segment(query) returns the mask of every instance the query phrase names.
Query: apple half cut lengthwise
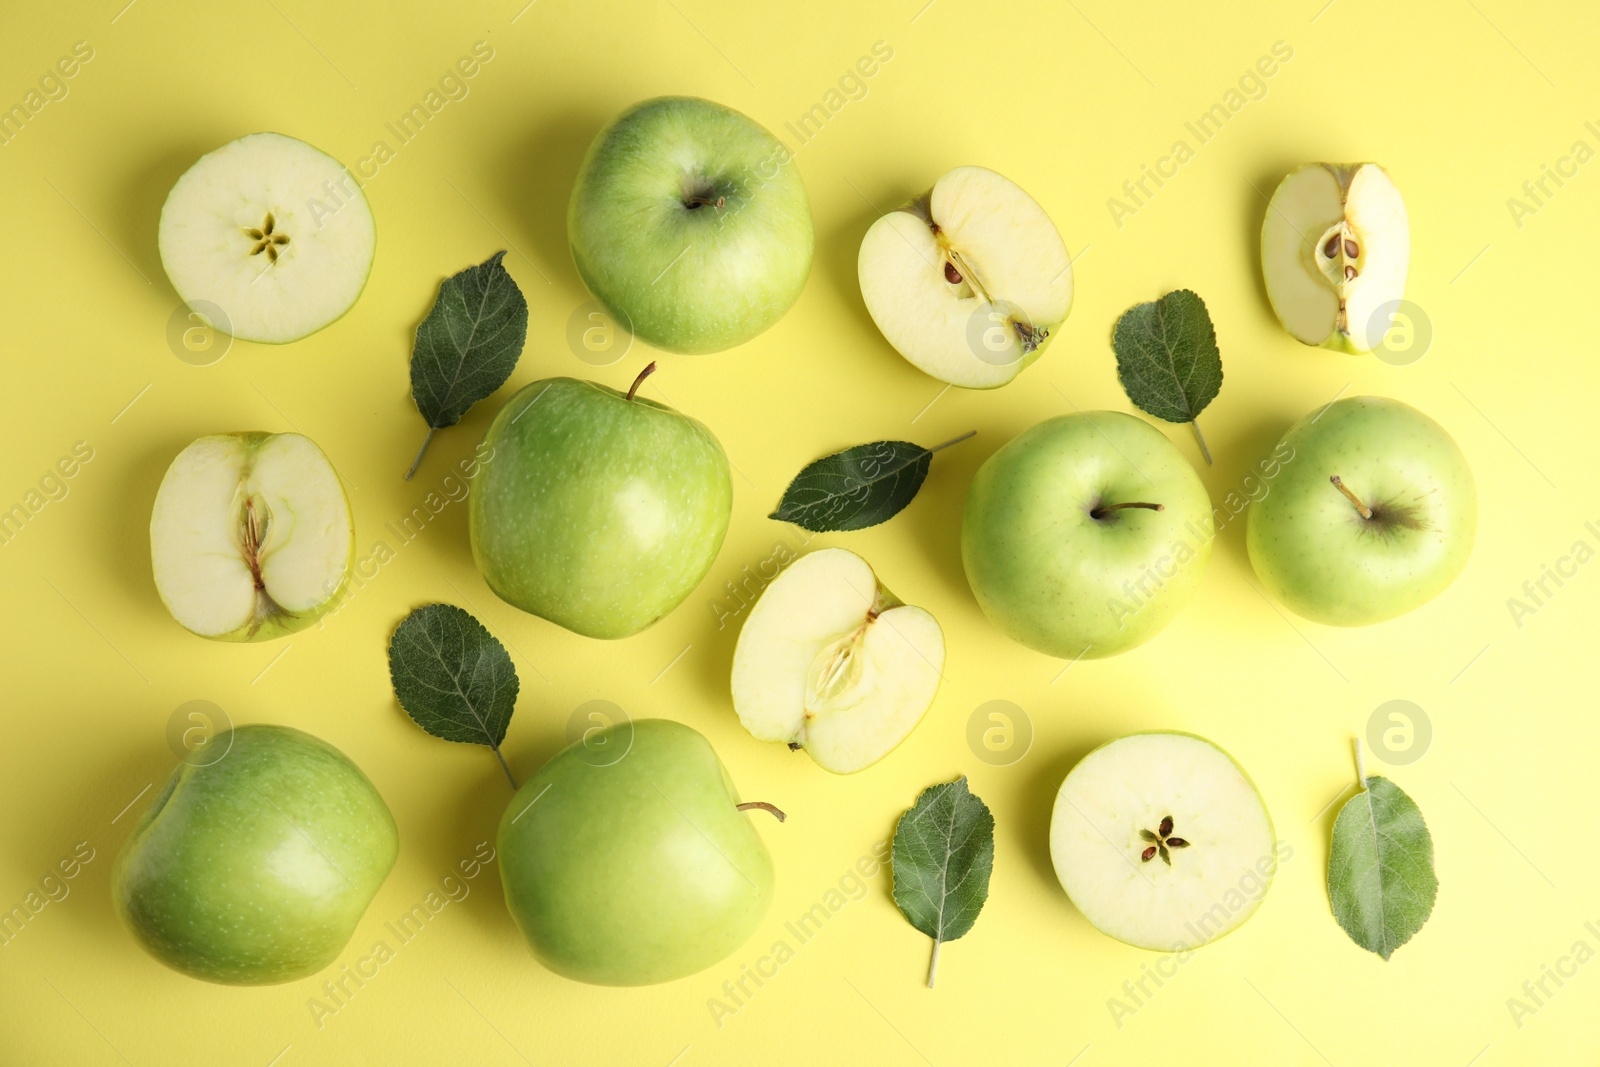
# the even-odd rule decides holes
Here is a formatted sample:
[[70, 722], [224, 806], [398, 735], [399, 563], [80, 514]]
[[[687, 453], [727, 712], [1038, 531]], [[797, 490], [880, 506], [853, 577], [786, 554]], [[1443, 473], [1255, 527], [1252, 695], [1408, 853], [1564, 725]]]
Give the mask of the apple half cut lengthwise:
[[334, 606], [348, 581], [354, 561], [354, 526], [347, 498], [334, 466], [312, 441], [296, 433], [247, 432], [202, 437], [185, 448], [172, 462], [157, 493], [150, 526], [153, 575], [162, 600], [178, 623], [199, 636], [226, 641], [261, 641], [283, 636], [310, 625]]
[[1072, 262], [1061, 236], [1044, 209], [1019, 186], [992, 170], [964, 165], [941, 176], [928, 193], [876, 220], [866, 233], [858, 257], [858, 274], [865, 306], [887, 341], [907, 360], [934, 378], [965, 388], [986, 389], [1006, 385], [1039, 356], [1070, 309], [1073, 296]]
[[1387, 172], [1373, 162], [1348, 165], [1316, 163], [1300, 167], [1284, 178], [1271, 198], [1262, 227], [1261, 252], [1264, 281], [1271, 305], [1284, 328], [1300, 342], [1360, 355], [1381, 347], [1404, 293], [1410, 253], [1409, 221], [1403, 199]]
[[744, 727], [758, 740], [784, 742], [806, 751], [820, 767], [841, 774], [859, 771], [886, 756], [917, 726], [931, 705], [941, 679], [945, 653], [943, 632], [929, 611], [902, 603], [880, 584], [868, 563], [845, 549], [823, 549], [795, 560], [764, 590], [742, 628], [735, 649], [732, 672], [732, 701]]

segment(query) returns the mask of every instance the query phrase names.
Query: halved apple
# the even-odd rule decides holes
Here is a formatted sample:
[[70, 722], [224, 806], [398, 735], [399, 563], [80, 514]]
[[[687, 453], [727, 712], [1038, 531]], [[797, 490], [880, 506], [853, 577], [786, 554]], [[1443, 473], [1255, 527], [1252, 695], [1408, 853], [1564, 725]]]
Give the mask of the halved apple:
[[321, 450], [306, 437], [293, 433], [246, 432], [202, 437], [185, 448], [171, 464], [157, 493], [150, 526], [154, 580], [163, 602], [180, 625], [201, 636], [224, 641], [261, 641], [283, 636], [306, 627], [333, 607], [349, 578], [354, 558], [354, 526], [347, 498], [335, 469]]
[[1319, 163], [1303, 165], [1285, 177], [1272, 197], [1262, 226], [1261, 253], [1265, 284], [1271, 305], [1284, 328], [1302, 343], [1360, 354], [1379, 348], [1393, 323], [1393, 313], [1404, 294], [1410, 249], [1408, 216], [1402, 197], [1384, 168], [1372, 163], [1342, 165]]
[[1015, 183], [986, 168], [965, 165], [943, 175], [928, 193], [875, 221], [864, 237], [857, 261], [864, 303], [886, 340], [910, 362], [936, 379], [967, 388], [994, 388], [1008, 383], [1041, 354], [1052, 333], [1067, 316], [1073, 297], [1071, 260], [1061, 236], [1043, 208]]
[[1189, 734], [1158, 732], [1129, 735], [1089, 752], [1068, 774], [1059, 789], [1050, 827], [1051, 856], [1058, 878], [1075, 906], [1101, 932], [1135, 946], [1164, 952], [1194, 949], [1241, 926], [1254, 913], [1268, 890], [1279, 859], [1271, 819], [1252, 781], [1230, 755], [1208, 741]]
[[372, 267], [376, 241], [374, 218], [360, 187], [341, 163], [305, 142], [276, 133], [257, 133], [234, 141], [202, 157], [176, 182], [161, 211], [158, 241], [163, 266], [179, 296], [213, 327], [245, 340], [284, 344], [309, 335], [341, 317], [358, 299]]
[[903, 604], [884, 588], [864, 559], [844, 549], [823, 549], [797, 559], [766, 588], [750, 612], [737, 641], [732, 668], [732, 701], [744, 727], [759, 740], [783, 742], [806, 750], [820, 767], [841, 774], [859, 771], [887, 755], [915, 728], [931, 705], [941, 679], [945, 653], [942, 629], [927, 610]]

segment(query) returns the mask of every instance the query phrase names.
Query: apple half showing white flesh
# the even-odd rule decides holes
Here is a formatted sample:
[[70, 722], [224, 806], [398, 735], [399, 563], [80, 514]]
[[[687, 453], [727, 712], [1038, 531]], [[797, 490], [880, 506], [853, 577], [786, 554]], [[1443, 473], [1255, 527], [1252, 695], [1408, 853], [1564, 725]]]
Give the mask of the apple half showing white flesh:
[[1304, 165], [1285, 177], [1272, 197], [1264, 219], [1261, 242], [1262, 267], [1269, 300], [1283, 327], [1300, 342], [1360, 354], [1379, 348], [1393, 323], [1393, 313], [1404, 295], [1410, 250], [1408, 215], [1399, 191], [1383, 167], [1370, 163], [1343, 165], [1317, 163]]
[[377, 244], [374, 220], [365, 196], [342, 163], [306, 143], [278, 133], [259, 133], [240, 138], [202, 157], [176, 182], [163, 207], [159, 224], [159, 247], [162, 264], [180, 298], [213, 327], [240, 339], [266, 343], [287, 343], [309, 335], [337, 320], [357, 301], [370, 272]]
[[732, 698], [742, 724], [758, 740], [784, 742], [806, 751], [820, 767], [839, 774], [857, 772], [887, 755], [915, 728], [931, 705], [941, 679], [945, 653], [943, 633], [935, 618], [923, 608], [904, 605], [883, 587], [864, 559], [844, 549], [823, 549], [792, 562], [762, 593], [740, 632], [732, 663]]
[[1075, 906], [1099, 931], [1133, 946], [1165, 952], [1193, 949], [1238, 928], [1255, 912], [1269, 888], [1278, 859], [1270, 816], [1249, 777], [1229, 755], [1205, 739], [1182, 733], [1141, 733], [1114, 740], [1089, 753], [1068, 774], [1059, 790], [1050, 827], [1051, 856], [1058, 878]]
[[1071, 260], [1061, 236], [1043, 208], [1021, 188], [995, 171], [967, 165], [944, 174], [928, 193], [875, 221], [864, 236], [857, 263], [864, 302], [885, 339], [911, 363], [938, 380], [966, 388], [994, 388], [1008, 383], [1037, 358], [1070, 309], [1073, 296]]
[[283, 636], [308, 626], [334, 606], [349, 577], [354, 561], [354, 527], [348, 500], [335, 470], [318, 446], [300, 434], [246, 432], [202, 437], [183, 449], [170, 466], [157, 493], [150, 529], [154, 581], [165, 606], [182, 626], [201, 636], [224, 641], [261, 641]]

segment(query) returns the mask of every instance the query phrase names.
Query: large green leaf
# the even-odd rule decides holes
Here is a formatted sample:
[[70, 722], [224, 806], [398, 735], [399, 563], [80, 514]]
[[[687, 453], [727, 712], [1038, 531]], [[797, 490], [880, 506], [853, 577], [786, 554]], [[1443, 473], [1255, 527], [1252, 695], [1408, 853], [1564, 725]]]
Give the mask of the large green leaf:
[[511, 780], [511, 774], [500, 751], [519, 691], [519, 681], [506, 649], [471, 614], [453, 605], [432, 604], [414, 610], [396, 629], [388, 650], [392, 684], [400, 706], [424, 731], [449, 741], [484, 745], [492, 749]]
[[994, 853], [994, 818], [985, 804], [968, 790], [966, 777], [928, 788], [899, 820], [894, 834], [892, 860], [894, 900], [909, 922], [935, 941], [927, 985], [934, 984], [940, 943], [961, 937], [970, 930], [987, 898]]
[[1386, 960], [1424, 925], [1431, 913], [1439, 885], [1434, 871], [1432, 840], [1419, 808], [1399, 787], [1380, 775], [1364, 778], [1365, 788], [1343, 806], [1335, 822], [1328, 868], [1328, 891], [1335, 918], [1353, 941]]
[[973, 436], [973, 431], [930, 449], [909, 442], [888, 440], [859, 445], [823, 457], [805, 466], [788, 486], [778, 507], [768, 518], [792, 522], [812, 532], [853, 531], [881, 524], [905, 508], [917, 494], [928, 472], [935, 452]]

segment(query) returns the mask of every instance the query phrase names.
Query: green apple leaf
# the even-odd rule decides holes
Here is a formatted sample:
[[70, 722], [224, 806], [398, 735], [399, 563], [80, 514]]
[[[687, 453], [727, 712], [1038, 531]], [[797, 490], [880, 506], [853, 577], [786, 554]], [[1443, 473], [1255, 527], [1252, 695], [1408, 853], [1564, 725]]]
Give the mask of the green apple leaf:
[[778, 507], [768, 518], [792, 522], [811, 532], [853, 531], [879, 525], [901, 511], [913, 500], [929, 471], [933, 453], [974, 436], [975, 430], [930, 449], [905, 441], [881, 441], [855, 446], [829, 455], [808, 464], [789, 484]]
[[1362, 776], [1363, 789], [1341, 808], [1334, 825], [1328, 865], [1328, 891], [1335, 919], [1354, 942], [1386, 960], [1424, 925], [1431, 914], [1439, 885], [1434, 871], [1432, 839], [1420, 811], [1410, 797], [1384, 776]]
[[994, 855], [994, 819], [986, 804], [970, 792], [965, 777], [928, 788], [898, 822], [893, 840], [892, 863], [894, 901], [912, 926], [933, 939], [934, 944], [927, 985], [933, 987], [941, 943], [959, 938], [970, 930], [987, 898]]
[[519, 691], [519, 680], [507, 651], [475, 617], [459, 607], [438, 602], [414, 610], [396, 629], [388, 649], [391, 679], [398, 702], [412, 720], [429, 733], [449, 741], [486, 745], [494, 752], [514, 789], [517, 785], [500, 751]]
[[1191, 290], [1176, 290], [1152, 302], [1139, 304], [1127, 310], [1117, 321], [1112, 338], [1120, 382], [1132, 402], [1142, 410], [1165, 421], [1190, 424], [1208, 465], [1212, 459], [1195, 419], [1218, 394], [1224, 377], [1214, 327], [1202, 299]]
[[522, 353], [527, 333], [528, 309], [524, 295], [502, 263], [506, 253], [502, 250], [480, 265], [468, 268], [444, 280], [434, 307], [418, 327], [411, 364], [412, 395], [430, 430], [406, 477], [408, 481], [416, 471], [436, 430], [455, 425], [474, 404], [490, 395], [508, 380]]

